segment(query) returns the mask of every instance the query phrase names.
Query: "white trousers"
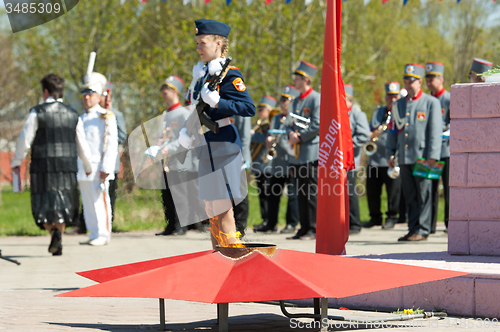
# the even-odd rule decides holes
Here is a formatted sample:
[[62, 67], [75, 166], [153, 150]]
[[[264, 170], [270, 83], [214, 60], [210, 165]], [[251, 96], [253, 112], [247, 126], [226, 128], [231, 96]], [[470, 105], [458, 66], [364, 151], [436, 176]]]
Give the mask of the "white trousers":
[[79, 181], [79, 185], [81, 193], [84, 217], [87, 230], [90, 231], [89, 241], [99, 238], [104, 238], [109, 242], [111, 235], [111, 226], [112, 216], [109, 192], [109, 181], [105, 181], [106, 187], [106, 191], [102, 192], [99, 188], [101, 181]]

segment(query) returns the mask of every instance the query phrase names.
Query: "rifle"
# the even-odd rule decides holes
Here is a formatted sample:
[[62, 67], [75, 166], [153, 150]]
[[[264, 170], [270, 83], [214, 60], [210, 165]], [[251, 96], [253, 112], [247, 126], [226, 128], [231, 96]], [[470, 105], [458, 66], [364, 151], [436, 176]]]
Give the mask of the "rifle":
[[[189, 117], [186, 124], [186, 133], [191, 137], [197, 135], [199, 128], [199, 124], [204, 125], [211, 131], [217, 134], [219, 131], [219, 124], [211, 119], [206, 113], [205, 109], [211, 107], [206, 103], [205, 103], [201, 97], [201, 90], [198, 99], [198, 103], [196, 107], [196, 112], [193, 112]], [[213, 77], [213, 78], [209, 83], [207, 88], [211, 91], [215, 91], [219, 85], [225, 77], [229, 69], [229, 65], [233, 58], [228, 57], [225, 62], [219, 75]], [[186, 156], [188, 150], [180, 146], [177, 155], [178, 160], [182, 165], [185, 161]]]

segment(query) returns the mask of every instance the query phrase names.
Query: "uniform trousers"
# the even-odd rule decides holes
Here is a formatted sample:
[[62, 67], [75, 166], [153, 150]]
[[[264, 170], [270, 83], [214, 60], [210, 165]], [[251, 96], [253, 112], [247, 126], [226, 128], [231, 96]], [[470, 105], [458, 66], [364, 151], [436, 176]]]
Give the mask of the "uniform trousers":
[[116, 192], [118, 186], [117, 181], [118, 177], [118, 173], [115, 173], [115, 177], [114, 179], [109, 181], [109, 193], [111, 205], [112, 215], [112, 221], [114, 221], [115, 212]]
[[409, 165], [401, 165], [400, 170], [402, 185], [407, 208], [409, 232], [413, 234], [418, 234], [424, 236], [430, 235], [432, 215], [432, 180], [420, 177], [413, 176], [414, 164]]
[[[165, 231], [169, 232], [178, 231], [182, 228], [177, 214], [177, 210], [170, 190], [166, 173], [164, 172], [164, 177], [166, 188], [161, 190], [162, 194], [162, 202], [164, 210], [165, 219], [168, 224]], [[178, 202], [189, 203], [187, 188], [187, 186], [176, 186], [176, 194], [181, 195], [181, 197], [185, 197], [185, 199]], [[179, 207], [180, 210], [185, 211], [189, 211], [189, 209], [185, 207]], [[200, 221], [193, 219], [192, 224]], [[175, 178], [180, 178], [182, 174], [178, 174]]]
[[111, 234], [112, 214], [109, 193], [109, 181], [105, 181], [106, 189], [104, 192], [100, 190], [100, 184], [103, 182], [99, 181], [79, 181], [79, 185], [82, 199], [84, 217], [87, 230], [90, 231], [89, 240], [93, 240], [99, 238], [105, 238], [109, 243]]
[[[442, 180], [444, 189], [445, 207], [445, 224], [446, 228], [448, 227], [449, 215], [449, 158], [443, 158], [440, 160], [445, 162], [442, 175]], [[431, 233], [435, 233], [438, 215], [439, 195], [438, 190], [439, 184], [439, 180], [432, 180], [433, 184], [432, 191], [433, 198], [432, 209], [432, 218]]]
[[246, 197], [237, 205], [233, 208], [235, 222], [236, 226], [236, 230], [240, 232], [242, 236], [245, 235], [245, 230], [247, 226], [248, 217], [249, 213], [249, 199], [247, 194]]
[[387, 173], [389, 167], [369, 166], [367, 167], [368, 172], [366, 182], [367, 198], [371, 221], [376, 225], [382, 225], [381, 200], [382, 188], [385, 183], [386, 188], [388, 208], [387, 215], [387, 219], [393, 219], [396, 223], [398, 217], [400, 205], [401, 187], [401, 181], [400, 177], [393, 179]]
[[270, 180], [270, 176], [262, 172], [255, 176], [255, 181], [258, 189], [261, 215], [263, 222], [268, 223], [268, 214], [269, 194]]
[[349, 230], [360, 230], [361, 228], [360, 216], [358, 195], [355, 187], [356, 187], [357, 172], [358, 171], [355, 170], [347, 172], [348, 193], [349, 197]]
[[318, 161], [315, 161], [304, 164], [296, 165], [290, 165], [290, 170], [293, 178], [294, 178], [296, 186], [300, 220], [301, 227], [297, 234], [301, 236], [305, 234], [309, 231], [316, 232], [316, 211], [317, 203], [318, 181]]
[[268, 226], [274, 228], [278, 223], [280, 200], [281, 202], [281, 197], [284, 192], [284, 188], [286, 187], [288, 192], [288, 197], [286, 219], [286, 224], [295, 227], [299, 222], [299, 211], [296, 190], [294, 183], [290, 177], [286, 176], [279, 177], [273, 176], [270, 181], [269, 213], [269, 219]]

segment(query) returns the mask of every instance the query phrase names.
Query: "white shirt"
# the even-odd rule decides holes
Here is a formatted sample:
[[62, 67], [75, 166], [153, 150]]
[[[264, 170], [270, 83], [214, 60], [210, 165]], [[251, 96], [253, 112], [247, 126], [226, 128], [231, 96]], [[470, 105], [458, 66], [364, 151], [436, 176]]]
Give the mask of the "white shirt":
[[[108, 111], [97, 104], [89, 109], [79, 117], [82, 122], [86, 140], [90, 148], [91, 155], [89, 159], [92, 167], [92, 174], [87, 177], [82, 164], [83, 160], [79, 160], [78, 165], [79, 169], [77, 175], [77, 181], [100, 181], [100, 172], [109, 174], [108, 180], [114, 179], [116, 158], [118, 153], [118, 135], [117, 131], [116, 118], [112, 112]], [[107, 147], [103, 155], [104, 135], [106, 122], [105, 117], [108, 117]]]
[[[12, 168], [21, 166], [23, 161], [32, 145], [38, 128], [38, 118], [35, 110], [31, 109], [19, 136], [14, 158], [12, 159], [11, 166]], [[82, 162], [86, 172], [91, 172], [90, 155], [90, 149], [85, 138], [85, 134], [82, 122], [79, 117], [76, 129], [76, 146], [78, 155]], [[52, 103], [56, 101], [53, 97], [48, 97], [43, 103]], [[62, 102], [62, 99], [57, 99], [58, 102]]]

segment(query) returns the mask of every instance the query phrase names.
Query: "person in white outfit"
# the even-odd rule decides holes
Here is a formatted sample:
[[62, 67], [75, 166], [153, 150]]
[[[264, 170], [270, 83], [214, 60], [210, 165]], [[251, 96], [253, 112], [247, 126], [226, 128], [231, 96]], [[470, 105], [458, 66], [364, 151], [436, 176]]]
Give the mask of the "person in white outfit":
[[80, 116], [91, 152], [92, 173], [88, 176], [84, 173], [83, 164], [79, 159], [77, 177], [81, 193], [85, 223], [88, 231], [90, 231], [89, 240], [81, 243], [96, 246], [110, 243], [112, 214], [109, 193], [109, 181], [115, 178], [115, 166], [118, 150], [118, 139], [116, 118], [112, 111], [102, 108], [99, 103], [107, 81], [103, 74], [93, 72], [85, 77], [85, 83], [82, 95], [85, 112]]
[[48, 74], [41, 80], [43, 103], [35, 106], [31, 109], [19, 137], [17, 147], [11, 165], [13, 172], [19, 174], [20, 166], [31, 148], [31, 158], [30, 171], [31, 185], [30, 189], [32, 213], [36, 223], [40, 228], [48, 230], [52, 236], [48, 251], [55, 256], [62, 256], [62, 234], [66, 225], [74, 223], [78, 217], [79, 202], [77, 182], [77, 156], [80, 157], [80, 169], [84, 176], [91, 173], [90, 156], [90, 149], [86, 141], [82, 122], [78, 117], [77, 112], [62, 102], [64, 86], [64, 78], [54, 74]]

